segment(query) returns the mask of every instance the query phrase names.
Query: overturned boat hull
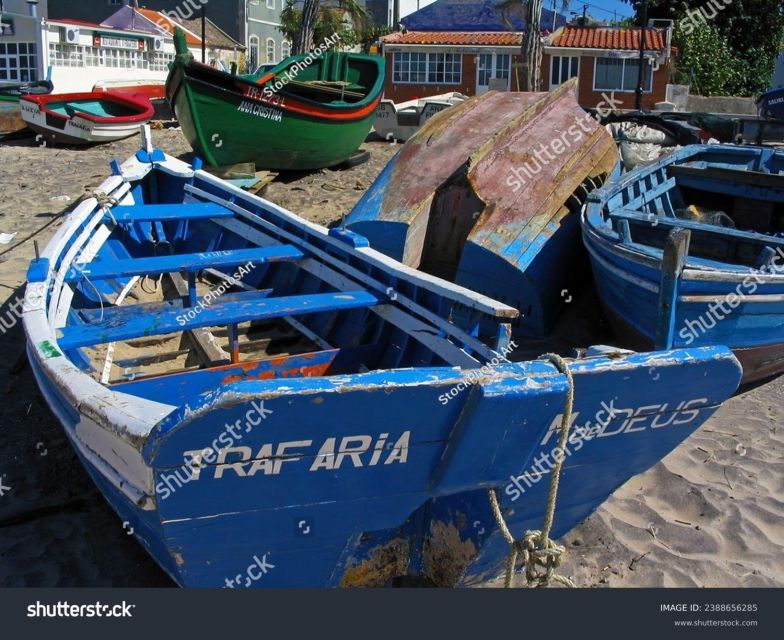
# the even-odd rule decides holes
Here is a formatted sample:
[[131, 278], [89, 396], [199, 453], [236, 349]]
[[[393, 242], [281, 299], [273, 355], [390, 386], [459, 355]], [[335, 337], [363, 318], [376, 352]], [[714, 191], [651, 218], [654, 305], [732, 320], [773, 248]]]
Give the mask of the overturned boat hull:
[[[29, 272], [24, 315], [30, 361], [42, 391], [91, 476], [124, 522], [179, 585], [225, 587], [324, 586], [378, 586], [405, 576], [440, 586], [475, 585], [502, 572], [508, 548], [490, 512], [487, 489], [497, 488], [503, 512], [514, 532], [539, 527], [546, 503], [547, 465], [570, 386], [567, 377], [548, 361], [507, 362], [509, 325], [517, 311], [501, 303], [404, 266], [367, 247], [364, 238], [342, 229], [326, 230], [155, 150], [140, 151], [99, 188], [108, 198], [86, 200], [73, 211]], [[562, 535], [590, 513], [623, 482], [657, 462], [706, 420], [737, 387], [741, 370], [729, 350], [717, 347], [652, 354], [593, 357], [569, 363], [574, 380], [574, 425], [561, 482], [554, 534]]]
[[406, 143], [347, 217], [347, 227], [369, 238], [372, 246], [407, 264], [501, 300], [522, 311], [512, 327], [516, 336], [539, 339], [549, 332], [569, 292], [574, 292], [588, 266], [579, 238], [579, 210], [589, 191], [602, 184], [617, 168], [619, 158], [611, 137], [576, 101], [574, 81], [550, 93], [487, 92], [437, 115]]

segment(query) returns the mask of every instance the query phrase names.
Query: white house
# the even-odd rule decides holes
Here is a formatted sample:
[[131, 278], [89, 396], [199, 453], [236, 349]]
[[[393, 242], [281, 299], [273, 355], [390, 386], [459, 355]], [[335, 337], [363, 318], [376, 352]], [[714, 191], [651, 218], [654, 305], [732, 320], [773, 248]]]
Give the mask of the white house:
[[[166, 79], [169, 65], [175, 54], [172, 34], [130, 7], [124, 6], [100, 24], [70, 19], [49, 19], [36, 15], [6, 12], [2, 14], [3, 29], [0, 37], [0, 81], [21, 81], [45, 78], [49, 74], [54, 86], [54, 93], [89, 91], [98, 81], [137, 81], [159, 83]], [[200, 56], [200, 47], [189, 43], [195, 56]]]

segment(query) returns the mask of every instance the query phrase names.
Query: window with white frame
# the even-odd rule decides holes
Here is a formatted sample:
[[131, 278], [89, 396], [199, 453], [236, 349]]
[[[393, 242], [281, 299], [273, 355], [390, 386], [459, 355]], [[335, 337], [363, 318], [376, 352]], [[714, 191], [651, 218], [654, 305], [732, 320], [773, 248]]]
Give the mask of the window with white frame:
[[152, 52], [143, 52], [135, 50], [123, 50], [100, 48], [62, 43], [50, 43], [50, 61], [53, 66], [64, 67], [96, 67], [147, 70], [163, 72], [168, 71], [168, 65], [174, 60], [174, 55], [170, 53]]
[[274, 39], [268, 38], [266, 42], [266, 63], [276, 63], [276, 44]]
[[249, 72], [255, 72], [259, 65], [259, 38], [253, 34], [249, 39], [248, 68]]
[[427, 53], [421, 53], [397, 52], [393, 54], [393, 81], [403, 83], [422, 83], [427, 82]]
[[511, 61], [511, 54], [481, 53], [478, 58], [478, 70], [477, 85], [480, 87], [488, 87], [492, 78], [505, 79], [508, 83]]
[[287, 58], [291, 55], [291, 43], [284, 39], [281, 44], [281, 61]]
[[456, 84], [460, 84], [462, 77], [462, 59], [460, 54], [444, 53], [396, 52], [393, 55], [393, 82], [400, 83]]
[[550, 89], [554, 88], [562, 84], [568, 80], [578, 75], [579, 63], [579, 56], [551, 56], [550, 79]]
[[273, 11], [276, 7], [276, 5], [275, 0], [266, 0], [266, 7], [269, 9], [273, 9]]
[[32, 81], [37, 80], [37, 51], [35, 43], [0, 43], [0, 81]]
[[461, 79], [461, 55], [457, 54], [441, 53], [428, 54], [428, 83], [458, 84]]
[[[600, 58], [595, 59], [594, 89], [598, 91], [613, 91], [632, 92], [636, 90], [639, 77], [639, 60], [635, 58]], [[643, 71], [643, 90], [649, 93], [652, 89], [652, 72], [651, 65], [645, 60]]]

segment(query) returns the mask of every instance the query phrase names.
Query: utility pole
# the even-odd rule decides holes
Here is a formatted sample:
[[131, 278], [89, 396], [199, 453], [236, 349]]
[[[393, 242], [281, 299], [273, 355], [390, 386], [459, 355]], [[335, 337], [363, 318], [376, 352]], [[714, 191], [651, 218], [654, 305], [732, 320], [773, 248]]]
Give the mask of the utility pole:
[[636, 94], [635, 107], [638, 111], [642, 110], [643, 85], [644, 79], [644, 55], [646, 40], [647, 12], [647, 0], [642, 0], [641, 9], [641, 31], [639, 55], [638, 84], [635, 92]]
[[583, 26], [585, 26], [586, 14], [588, 6], [588, 4], [584, 4], [583, 7], [583, 11], [582, 16]]
[[202, 63], [206, 65], [206, 4], [202, 4], [201, 9], [201, 51]]

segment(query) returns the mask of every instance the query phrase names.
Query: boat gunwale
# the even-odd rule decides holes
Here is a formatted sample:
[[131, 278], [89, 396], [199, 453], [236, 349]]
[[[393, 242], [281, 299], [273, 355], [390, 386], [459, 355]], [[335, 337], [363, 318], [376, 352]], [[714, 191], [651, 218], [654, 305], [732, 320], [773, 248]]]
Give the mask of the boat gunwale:
[[[305, 119], [309, 119], [324, 123], [337, 122], [341, 123], [352, 122], [359, 122], [373, 116], [381, 100], [381, 94], [377, 95], [372, 101], [357, 108], [357, 104], [352, 104], [349, 109], [338, 105], [328, 105], [288, 94], [282, 95], [286, 100], [286, 104], [271, 101], [267, 98], [255, 98], [246, 94], [239, 90], [233, 90], [184, 73], [182, 78], [172, 92], [170, 103], [174, 104], [180, 91], [188, 84], [194, 84], [208, 87], [210, 90], [238, 98], [238, 99], [262, 104], [267, 107], [279, 110], [291, 116]], [[317, 108], [336, 108], [336, 113], [314, 113], [314, 109], [292, 108], [291, 103], [295, 103], [304, 101], [306, 107]], [[233, 109], [235, 105], [230, 105]]]
[[[740, 155], [759, 155], [759, 148], [749, 145], [690, 145], [674, 152], [652, 163], [635, 169], [591, 192], [581, 212], [580, 219], [585, 245], [592, 243], [620, 258], [655, 269], [660, 269], [663, 250], [649, 245], [624, 241], [613, 228], [607, 209], [609, 200], [645, 177], [671, 165], [681, 163], [701, 154], [726, 153]], [[752, 274], [763, 283], [779, 284], [784, 282], [784, 273], [765, 273], [751, 266], [711, 261], [723, 264], [722, 268], [700, 263], [701, 259], [688, 255], [681, 278], [685, 280], [702, 281], [714, 281], [741, 283]], [[749, 242], [756, 241], [769, 246], [769, 234], [754, 233], [755, 237], [737, 237], [730, 233], [725, 237]], [[771, 150], [771, 155], [784, 155], [784, 150]], [[652, 220], [660, 216], [650, 213]], [[644, 211], [630, 210], [644, 215]]]
[[[97, 218], [104, 218], [104, 213], [94, 196], [80, 203], [66, 218], [67, 223], [61, 226], [41, 253], [41, 257], [50, 261], [45, 280], [27, 284], [23, 320], [29, 346], [38, 366], [49, 381], [61, 391], [68, 402], [104, 428], [110, 425], [117, 428], [107, 430], [138, 447], [158, 422], [178, 407], [130, 395], [121, 390], [102, 384], [80, 370], [59, 348], [54, 319], [61, 296], [67, 284], [58, 274], [65, 271], [79, 258], [100, 225], [96, 223], [93, 230], [84, 235], [84, 227]], [[141, 179], [154, 169], [179, 177], [189, 178], [195, 175], [225, 189], [231, 186], [201, 170], [195, 171], [187, 164], [169, 156], [162, 162], [146, 163], [140, 161], [134, 156], [121, 165], [121, 174], [108, 177], [95, 191], [111, 196], [131, 181]], [[299, 219], [310, 231], [321, 230], [325, 240], [345, 250], [358, 252], [372, 259], [375, 251], [365, 248], [355, 249], [328, 235], [328, 231], [319, 225]], [[506, 306], [479, 294], [473, 296], [502, 311]], [[453, 370], [455, 382], [465, 379], [459, 367], [443, 366], [444, 371]], [[265, 205], [275, 208], [278, 213], [296, 219], [295, 215], [264, 200]], [[440, 284], [447, 292], [461, 287], [445, 282]], [[79, 247], [73, 247], [79, 236], [84, 236]], [[408, 371], [410, 376], [410, 369], [390, 369], [385, 372]], [[64, 259], [71, 251], [73, 256], [66, 265]], [[55, 350], [55, 354], [45, 352], [45, 348]]]
[[[284, 96], [310, 105], [337, 111], [352, 111], [369, 106], [373, 102], [381, 100], [385, 78], [385, 60], [379, 56], [364, 54], [346, 53], [349, 55], [363, 59], [374, 64], [378, 73], [375, 81], [372, 87], [368, 88], [366, 96], [358, 102], [344, 105], [333, 105], [287, 93]], [[240, 75], [233, 75], [200, 62], [191, 57], [188, 61], [175, 61], [173, 67], [179, 65], [186, 71], [191, 68], [197, 69], [204, 72], [207, 77], [211, 76], [221, 79], [225, 78], [231, 80], [234, 84], [238, 83], [263, 91], [267, 83], [275, 77], [271, 75], [274, 68], [259, 79], [270, 78], [263, 83], [256, 81], [252, 81]], [[294, 55], [286, 59], [293, 61], [285, 68], [287, 69], [298, 61], [306, 58], [308, 54]], [[191, 74], [183, 74], [190, 80], [200, 80]], [[215, 86], [207, 80], [202, 80], [206, 85]], [[278, 95], [277, 90], [272, 95]]]
[[[154, 116], [154, 108], [148, 98], [142, 94], [132, 94], [114, 93], [110, 91], [100, 91], [96, 92], [82, 92], [65, 94], [25, 95], [20, 97], [20, 102], [24, 101], [33, 102], [43, 114], [67, 121], [79, 118], [98, 124], [142, 124]], [[48, 105], [53, 102], [68, 102], [74, 100], [82, 100], [92, 98], [101, 101], [113, 102], [134, 109], [140, 112], [131, 115], [121, 116], [98, 116], [79, 111], [71, 115], [64, 115], [51, 110]], [[145, 99], [143, 100], [137, 99], [137, 95]]]

